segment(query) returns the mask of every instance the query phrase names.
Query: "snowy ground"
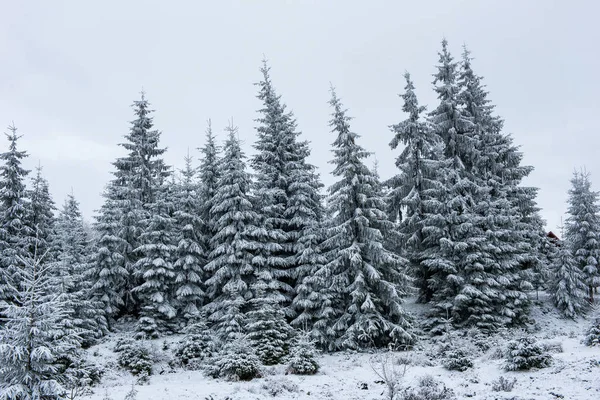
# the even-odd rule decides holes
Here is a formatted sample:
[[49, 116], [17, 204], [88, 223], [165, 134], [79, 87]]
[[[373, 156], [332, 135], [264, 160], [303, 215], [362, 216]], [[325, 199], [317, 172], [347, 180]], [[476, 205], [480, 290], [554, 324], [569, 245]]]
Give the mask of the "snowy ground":
[[[396, 363], [398, 359], [411, 360], [402, 379], [403, 385], [415, 385], [421, 376], [430, 375], [440, 380], [455, 391], [458, 399], [480, 399], [543, 400], [563, 398], [568, 400], [583, 399], [600, 399], [600, 348], [589, 348], [580, 343], [588, 321], [568, 321], [561, 319], [546, 301], [539, 301], [532, 314], [536, 322], [532, 335], [545, 343], [562, 344], [563, 352], [553, 354], [554, 361], [551, 367], [534, 371], [522, 372], [505, 372], [502, 367], [504, 362], [493, 355], [504, 344], [503, 339], [498, 339], [488, 351], [476, 355], [473, 368], [463, 372], [447, 371], [440, 364], [439, 358], [436, 354], [437, 344], [430, 340], [423, 341], [415, 350], [406, 352], [362, 354], [354, 353], [342, 353], [320, 357], [321, 370], [316, 376], [303, 376], [285, 375], [285, 368], [281, 366], [265, 368], [265, 377], [249, 382], [230, 382], [208, 378], [198, 371], [171, 371], [166, 362], [171, 353], [171, 349], [163, 350], [164, 338], [151, 343], [157, 357], [165, 361], [155, 366], [155, 370], [148, 383], [134, 385], [138, 392], [137, 399], [168, 400], [192, 399], [204, 400], [212, 395], [214, 400], [253, 400], [277, 398], [282, 399], [307, 399], [358, 400], [383, 399], [386, 390], [375, 370], [380, 370], [382, 360], [386, 359], [400, 372], [404, 368]], [[106, 395], [113, 400], [123, 400], [136, 380], [132, 375], [115, 367], [116, 356], [112, 351], [115, 341], [120, 335], [116, 335], [89, 350], [95, 361], [108, 367], [100, 385], [94, 388], [94, 394], [85, 398], [91, 400], [104, 400]], [[491, 383], [501, 376], [518, 380], [512, 392], [493, 392]], [[455, 342], [460, 346], [470, 348], [469, 338]], [[504, 337], [515, 338], [520, 332], [507, 332]], [[422, 307], [415, 305], [410, 310], [417, 313], [422, 312]], [[180, 337], [170, 337], [166, 343], [175, 343]]]

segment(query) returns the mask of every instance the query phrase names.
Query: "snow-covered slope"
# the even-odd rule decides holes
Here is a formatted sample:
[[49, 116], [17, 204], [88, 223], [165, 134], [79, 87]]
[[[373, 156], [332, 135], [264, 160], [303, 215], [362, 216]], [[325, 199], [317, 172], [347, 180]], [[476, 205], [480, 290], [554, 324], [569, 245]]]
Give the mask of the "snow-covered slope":
[[[535, 304], [531, 317], [536, 321], [529, 334], [552, 348], [553, 364], [550, 368], [520, 372], [506, 372], [503, 368], [505, 360], [498, 355], [508, 341], [526, 333], [522, 331], [504, 332], [488, 340], [482, 350], [481, 337], [457, 335], [452, 340], [453, 345], [466, 351], [475, 365], [463, 372], [445, 370], [438, 351], [440, 340], [424, 339], [414, 350], [403, 352], [342, 353], [323, 355], [319, 360], [322, 369], [316, 376], [303, 376], [285, 375], [285, 366], [265, 367], [264, 377], [248, 382], [231, 382], [209, 378], [199, 371], [172, 370], [167, 363], [178, 337], [157, 340], [150, 343], [157, 362], [148, 383], [136, 383], [136, 377], [116, 367], [116, 355], [112, 352], [117, 338], [127, 336], [125, 332], [113, 335], [101, 344], [90, 349], [90, 357], [99, 364], [107, 366], [101, 384], [94, 388], [94, 394], [85, 398], [91, 400], [123, 400], [134, 384], [137, 391], [137, 399], [168, 400], [199, 399], [230, 400], [281, 399], [312, 399], [353, 400], [384, 399], [387, 390], [380, 376], [383, 364], [394, 369], [402, 387], [417, 385], [420, 378], [429, 375], [441, 381], [448, 387], [453, 389], [458, 399], [529, 399], [544, 400], [560, 398], [569, 399], [600, 399], [600, 347], [585, 347], [581, 342], [588, 320], [572, 321], [561, 319], [545, 298]], [[494, 392], [492, 382], [497, 381], [500, 376], [517, 382], [511, 392]], [[416, 313], [423, 312], [423, 307], [415, 305], [410, 309]]]

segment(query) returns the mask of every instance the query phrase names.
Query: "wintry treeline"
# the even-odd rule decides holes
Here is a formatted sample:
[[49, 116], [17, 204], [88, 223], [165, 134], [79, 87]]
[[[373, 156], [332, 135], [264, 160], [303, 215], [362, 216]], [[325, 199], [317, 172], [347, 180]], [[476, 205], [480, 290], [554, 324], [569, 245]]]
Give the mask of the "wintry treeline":
[[[529, 292], [550, 288], [558, 306], [570, 318], [584, 312], [600, 282], [598, 267], [600, 223], [596, 193], [591, 191], [587, 174], [575, 174], [564, 244], [548, 241], [535, 199], [537, 190], [521, 183], [533, 168], [522, 164], [522, 153], [505, 132], [466, 48], [459, 62], [452, 57], [444, 39], [433, 84], [439, 102], [429, 112], [419, 102], [408, 72], [397, 123], [391, 124], [390, 147], [397, 152], [397, 175], [384, 181], [366, 163], [370, 155], [350, 126], [351, 119], [332, 87], [330, 100], [334, 184], [324, 192], [316, 167], [308, 162], [311, 149], [272, 83], [266, 61], [262, 66], [257, 98], [261, 104], [256, 129], [255, 155], [248, 159], [241, 148], [239, 136], [248, 135], [229, 125], [225, 142], [218, 142], [209, 122], [198, 165], [188, 153], [183, 171], [175, 171], [164, 162], [159, 130], [154, 127], [151, 107], [144, 95], [132, 105], [135, 117], [122, 145], [128, 154], [113, 161], [113, 177], [103, 193], [104, 202], [90, 232], [85, 228], [76, 199], [71, 194], [57, 214], [40, 167], [26, 190], [27, 171], [20, 164], [27, 154], [19, 149], [16, 128], [11, 128], [0, 172], [0, 296], [2, 316], [0, 354], [1, 398], [25, 398], [29, 390], [51, 394], [69, 382], [57, 378], [75, 364], [78, 349], [90, 345], [111, 330], [118, 319], [135, 318], [138, 338], [152, 338], [183, 331], [187, 325], [203, 323], [215, 337], [230, 342], [244, 337], [264, 362], [276, 363], [287, 353], [290, 341], [302, 329], [324, 350], [413, 345], [418, 327], [435, 334], [449, 326], [477, 328], [485, 332], [528, 322]], [[403, 307], [404, 298], [414, 293], [432, 308], [427, 321], [415, 321]]]

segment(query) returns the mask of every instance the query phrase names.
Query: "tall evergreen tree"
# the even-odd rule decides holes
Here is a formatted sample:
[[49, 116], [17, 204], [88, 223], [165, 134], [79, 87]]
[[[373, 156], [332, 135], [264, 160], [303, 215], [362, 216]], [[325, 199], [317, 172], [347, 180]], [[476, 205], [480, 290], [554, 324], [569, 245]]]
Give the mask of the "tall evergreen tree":
[[531, 225], [520, 224], [518, 203], [511, 201], [511, 194], [521, 190], [518, 186], [522, 178], [530, 173], [530, 168], [520, 166], [521, 156], [508, 137], [501, 133], [503, 121], [493, 114], [494, 107], [490, 103], [480, 77], [476, 76], [471, 68], [471, 58], [465, 48], [457, 85], [457, 95], [453, 97], [463, 118], [468, 121], [466, 136], [470, 138], [469, 146], [463, 148], [457, 147], [462, 154], [461, 159], [467, 160], [457, 172], [462, 180], [469, 183], [457, 191], [467, 200], [465, 204], [469, 217], [464, 219], [465, 212], [458, 213], [463, 217], [459, 233], [468, 245], [467, 258], [460, 263], [456, 279], [459, 289], [453, 300], [452, 317], [455, 324], [473, 325], [483, 329], [493, 330], [504, 323], [519, 323], [526, 314], [528, 301], [525, 291], [531, 288], [527, 276], [520, 271], [520, 265], [524, 259], [522, 247], [527, 241]]
[[215, 217], [211, 212], [214, 202], [219, 180], [221, 176], [220, 159], [219, 153], [220, 151], [219, 147], [216, 143], [212, 128], [211, 122], [209, 119], [206, 134], [206, 141], [204, 145], [200, 150], [202, 154], [198, 173], [199, 177], [199, 195], [200, 217], [203, 222], [201, 229], [201, 234], [202, 248], [206, 256], [214, 249], [211, 246], [212, 238], [216, 232], [217, 221]]
[[572, 187], [569, 191], [568, 207], [568, 217], [565, 222], [565, 237], [572, 250], [575, 261], [582, 273], [587, 287], [590, 302], [594, 303], [594, 290], [600, 286], [600, 271], [599, 267], [600, 257], [600, 207], [598, 203], [598, 192], [592, 191], [589, 173], [583, 172], [575, 172], [571, 181]]
[[251, 287], [254, 282], [260, 247], [266, 233], [264, 228], [259, 227], [259, 214], [254, 210], [250, 194], [251, 176], [247, 173], [243, 155], [237, 135], [237, 128], [230, 126], [228, 130], [228, 138], [225, 144], [223, 157], [220, 164], [221, 173], [211, 212], [216, 222], [215, 231], [211, 244], [213, 249], [209, 255], [209, 261], [205, 268], [211, 276], [206, 282], [209, 297], [214, 300], [205, 307], [209, 320], [213, 323], [213, 327], [219, 336], [230, 339], [244, 333], [247, 320], [246, 315], [250, 308], [249, 302], [253, 297]]
[[0, 158], [4, 163], [0, 168], [0, 277], [0, 301], [7, 301], [11, 303], [16, 295], [15, 289], [19, 284], [13, 280], [17, 275], [18, 266], [21, 258], [26, 258], [30, 255], [29, 246], [33, 233], [27, 222], [27, 207], [25, 179], [29, 172], [21, 166], [23, 159], [27, 157], [27, 152], [18, 150], [18, 140], [21, 136], [17, 135], [17, 128], [9, 126], [10, 134], [5, 134], [9, 142], [8, 151], [0, 154]]
[[551, 270], [549, 288], [549, 292], [558, 310], [567, 318], [575, 318], [584, 313], [587, 307], [586, 301], [587, 289], [582, 271], [579, 268], [567, 243], [563, 242], [555, 242], [555, 250], [554, 261]]
[[199, 186], [195, 182], [195, 171], [192, 167], [192, 160], [188, 155], [185, 159], [185, 169], [181, 171], [182, 178], [177, 190], [174, 218], [175, 218], [177, 248], [174, 266], [175, 275], [175, 294], [178, 304], [178, 308], [182, 310], [183, 316], [187, 318], [194, 318], [198, 313], [205, 300], [205, 294], [202, 286], [205, 279], [203, 268], [207, 261], [202, 247], [203, 241], [202, 233], [204, 226], [204, 222], [201, 218], [201, 206], [199, 194]]
[[220, 176], [219, 159], [219, 155], [220, 149], [215, 140], [215, 136], [212, 130], [212, 125], [209, 119], [206, 134], [206, 141], [203, 147], [199, 149], [202, 154], [198, 174], [200, 182], [200, 193], [202, 200], [202, 212], [201, 216], [204, 221], [210, 221], [210, 213], [211, 203], [218, 188], [218, 184]]
[[93, 283], [89, 276], [92, 257], [90, 242], [79, 207], [79, 203], [71, 192], [67, 197], [56, 221], [56, 235], [54, 243], [56, 250], [56, 257], [51, 271], [54, 276], [56, 292], [61, 294], [66, 316], [63, 322], [66, 327], [81, 331], [82, 345], [88, 346], [107, 333], [108, 327], [104, 307], [104, 303], [94, 296], [92, 288]]
[[[480, 202], [485, 204], [488, 215], [492, 209], [503, 215], [502, 219], [496, 218], [496, 223], [502, 225], [501, 220], [510, 221], [510, 235], [503, 234], [504, 247], [515, 254], [512, 258], [519, 258], [518, 263], [521, 269], [521, 281], [533, 283], [537, 289], [542, 287], [547, 276], [547, 267], [548, 261], [543, 252], [545, 241], [544, 223], [539, 214], [539, 209], [536, 204], [537, 189], [522, 186], [522, 180], [533, 171], [533, 167], [521, 165], [523, 155], [514, 144], [511, 137], [502, 133], [503, 120], [494, 114], [494, 107], [488, 97], [488, 93], [482, 83], [482, 78], [473, 72], [470, 52], [464, 47], [459, 82], [460, 91], [459, 100], [464, 112], [472, 121], [475, 134], [479, 139], [477, 149], [477, 161], [474, 167], [475, 176], [479, 179], [479, 185], [486, 188], [482, 195], [488, 199]], [[528, 284], [517, 290], [527, 289]]]
[[54, 212], [56, 209], [54, 202], [49, 192], [49, 186], [47, 181], [42, 174], [42, 166], [36, 167], [36, 174], [32, 181], [31, 190], [28, 191], [28, 224], [34, 233], [32, 242], [29, 247], [29, 250], [32, 254], [37, 247], [38, 254], [46, 254], [45, 259], [46, 262], [53, 260], [55, 255], [55, 250], [52, 243], [54, 234], [55, 222]]
[[116, 317], [124, 305], [126, 286], [129, 276], [129, 272], [125, 267], [125, 259], [121, 251], [124, 246], [123, 240], [119, 235], [121, 227], [120, 222], [121, 213], [117, 201], [117, 188], [110, 184], [105, 190], [104, 195], [105, 201], [99, 212], [94, 227], [99, 237], [95, 246], [95, 255], [93, 259], [93, 265], [90, 272], [90, 278], [93, 283], [94, 298], [103, 303], [105, 314], [110, 318]]
[[175, 286], [176, 274], [174, 270], [177, 249], [175, 227], [176, 220], [173, 216], [174, 209], [173, 196], [173, 185], [165, 182], [159, 187], [154, 189], [152, 202], [149, 206], [147, 221], [143, 221], [145, 228], [139, 239], [140, 245], [135, 251], [140, 257], [134, 266], [140, 285], [133, 289], [140, 299], [141, 310], [138, 328], [140, 337], [148, 337], [153, 338], [173, 330], [173, 320], [177, 314], [175, 296]]
[[359, 136], [350, 130], [349, 119], [333, 89], [330, 105], [334, 108], [330, 125], [336, 138], [333, 144], [334, 159], [331, 163], [335, 165], [333, 174], [338, 180], [329, 189], [328, 206], [332, 219], [329, 224], [324, 245], [327, 262], [317, 274], [323, 279], [331, 295], [323, 305], [322, 318], [316, 325], [317, 330], [325, 331], [330, 340], [328, 348], [358, 348], [369, 346], [401, 345], [411, 343], [414, 339], [409, 318], [402, 306], [402, 298], [408, 291], [408, 279], [404, 272], [406, 261], [384, 247], [384, 236], [390, 223], [385, 212], [385, 200], [377, 195], [379, 183], [363, 161], [370, 154], [355, 142]]
[[324, 211], [320, 192], [323, 186], [317, 173], [312, 165], [304, 162], [292, 175], [291, 194], [285, 214], [295, 228], [288, 236], [292, 241], [292, 256], [295, 261], [294, 273], [295, 287], [291, 308], [287, 314], [293, 316], [292, 325], [298, 328], [309, 328], [319, 319], [318, 311], [321, 306], [322, 292], [320, 295], [319, 279], [314, 275], [327, 261], [322, 253], [321, 245], [324, 240], [322, 226], [324, 222]]
[[[305, 277], [300, 275], [308, 272], [306, 266], [306, 251], [314, 252], [314, 229], [318, 217], [320, 184], [312, 166], [307, 161], [310, 151], [307, 142], [298, 140], [300, 136], [293, 113], [287, 111], [272, 83], [269, 74], [270, 70], [265, 60], [261, 69], [263, 80], [257, 84], [259, 88], [258, 98], [263, 104], [257, 126], [258, 139], [255, 145], [257, 152], [251, 161], [256, 174], [256, 194], [257, 206], [269, 235], [264, 246], [264, 259], [266, 264], [262, 269], [269, 268], [277, 284], [275, 296], [286, 309], [288, 316], [295, 315], [291, 302], [295, 294], [295, 286]], [[308, 264], [314, 263], [317, 258], [312, 257]]]
[[[536, 217], [534, 195], [527, 204], [532, 208], [526, 211], [515, 198], [532, 191], [518, 186], [531, 169], [520, 165], [522, 156], [512, 144], [512, 140], [501, 133], [502, 120], [495, 116], [480, 78], [472, 72], [468, 51], [464, 53], [460, 71], [451, 56], [444, 39], [434, 83], [440, 104], [430, 115], [429, 122], [433, 132], [440, 138], [444, 146], [443, 159], [437, 174], [441, 186], [439, 216], [436, 229], [429, 230], [428, 247], [423, 253], [423, 262], [429, 271], [428, 288], [432, 291], [433, 311], [428, 323], [433, 332], [443, 329], [449, 318], [457, 326], [475, 326], [491, 332], [502, 325], [522, 323], [527, 315], [528, 298], [525, 290], [532, 289], [528, 275], [522, 271], [525, 249], [541, 231], [533, 232], [532, 220]], [[528, 247], [533, 254], [534, 247]]]
[[[314, 171], [309, 174], [300, 174], [294, 181], [293, 186], [305, 195], [297, 196], [298, 201], [288, 209], [289, 214], [296, 213], [302, 223], [302, 229], [298, 229], [293, 251], [296, 256], [296, 276], [295, 296], [291, 304], [293, 317], [291, 324], [297, 328], [310, 329], [321, 317], [320, 312], [323, 302], [327, 297], [326, 292], [321, 284], [321, 280], [316, 274], [326, 262], [321, 246], [324, 239], [323, 225], [325, 212], [323, 208], [320, 192], [322, 185], [318, 175]], [[293, 210], [294, 206], [298, 210]]]
[[438, 136], [433, 133], [421, 116], [426, 108], [419, 105], [414, 85], [407, 72], [405, 76], [406, 81], [405, 92], [402, 96], [404, 102], [402, 110], [409, 115], [407, 119], [391, 127], [394, 137], [390, 143], [390, 148], [395, 149], [401, 144], [405, 146], [402, 152], [396, 159], [396, 165], [401, 172], [387, 183], [391, 186], [389, 200], [394, 219], [400, 219], [400, 231], [403, 243], [414, 275], [420, 302], [427, 302], [431, 299], [433, 294], [429, 285], [430, 271], [422, 262], [422, 254], [426, 247], [425, 243], [427, 228], [426, 223], [428, 214], [436, 211], [439, 205], [438, 194], [439, 190], [438, 171], [441, 165], [440, 160], [440, 142]]
[[[132, 121], [130, 132], [125, 136], [126, 142], [119, 144], [129, 152], [126, 156], [118, 158], [113, 164], [115, 168], [114, 177], [105, 193], [105, 205], [101, 208], [97, 226], [100, 237], [100, 242], [97, 260], [97, 279], [101, 282], [96, 286], [100, 289], [108, 286], [104, 279], [112, 279], [112, 288], [107, 290], [117, 292], [122, 298], [109, 300], [111, 304], [106, 308], [116, 312], [115, 305], [119, 305], [120, 311], [134, 312], [139, 306], [132, 289], [140, 285], [140, 275], [136, 272], [134, 267], [140, 256], [135, 250], [140, 246], [139, 239], [147, 226], [143, 224], [149, 221], [149, 206], [154, 202], [157, 189], [168, 174], [167, 168], [161, 157], [166, 149], [159, 147], [160, 131], [153, 129], [153, 118], [149, 103], [142, 92], [141, 100], [135, 101], [133, 107], [136, 119]], [[102, 297], [111, 297], [103, 293]], [[125, 268], [126, 275], [121, 268]]]
[[452, 58], [444, 38], [433, 83], [440, 103], [429, 115], [429, 123], [433, 133], [437, 135], [443, 144], [443, 161], [439, 166], [438, 177], [441, 187], [438, 200], [437, 220], [428, 237], [429, 245], [423, 255], [423, 263], [429, 271], [430, 277], [427, 282], [432, 293], [432, 318], [427, 322], [433, 332], [446, 324], [446, 320], [450, 315], [455, 323], [462, 322], [474, 314], [486, 313], [490, 314], [489, 305], [485, 305], [486, 309], [470, 314], [459, 315], [453, 312], [457, 299], [466, 304], [471, 296], [460, 293], [465, 289], [475, 292], [470, 285], [464, 286], [463, 276], [476, 273], [476, 269], [482, 269], [478, 258], [485, 257], [478, 245], [482, 242], [481, 230], [477, 229], [478, 217], [472, 209], [480, 189], [474, 181], [471, 171], [476, 158], [476, 139], [472, 130], [472, 123], [461, 109], [458, 100], [459, 89], [456, 81], [458, 64]]

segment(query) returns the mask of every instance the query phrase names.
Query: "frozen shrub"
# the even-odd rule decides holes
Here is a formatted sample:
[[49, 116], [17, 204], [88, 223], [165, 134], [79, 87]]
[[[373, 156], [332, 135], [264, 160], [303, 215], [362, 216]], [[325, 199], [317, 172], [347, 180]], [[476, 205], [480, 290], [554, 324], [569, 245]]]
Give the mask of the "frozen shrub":
[[74, 399], [82, 396], [92, 394], [91, 387], [99, 383], [104, 372], [99, 366], [88, 361], [83, 358], [79, 358], [69, 365], [63, 374], [64, 381], [63, 386], [67, 392], [66, 399]]
[[473, 328], [467, 331], [468, 342], [473, 344], [479, 352], [486, 352], [488, 351], [497, 344], [497, 340], [493, 337], [488, 334], [481, 332], [479, 329]]
[[117, 362], [119, 366], [137, 376], [148, 376], [152, 374], [152, 368], [153, 364], [148, 347], [132, 339], [120, 339], [116, 345], [115, 350], [118, 354]]
[[412, 352], [405, 355], [399, 355], [396, 359], [396, 363], [399, 365], [405, 365], [425, 367], [430, 367], [436, 365], [428, 355], [424, 352]]
[[457, 400], [453, 390], [446, 387], [443, 383], [436, 380], [430, 376], [422, 377], [416, 388], [408, 387], [399, 392], [395, 400]]
[[562, 353], [563, 349], [562, 342], [554, 340], [550, 341], [545, 341], [541, 343], [543, 350], [549, 353]]
[[129, 348], [137, 342], [134, 339], [130, 338], [119, 338], [117, 341], [113, 350], [116, 353], [120, 353], [124, 351], [125, 349]]
[[83, 385], [90, 386], [94, 386], [100, 383], [101, 379], [105, 372], [103, 368], [92, 362], [82, 359], [78, 364], [69, 368], [75, 371], [74, 375]]
[[593, 319], [591, 324], [586, 332], [583, 343], [587, 346], [600, 346], [600, 316], [598, 316]]
[[312, 375], [317, 373], [320, 367], [317, 361], [315, 360], [317, 352], [314, 343], [307, 334], [300, 336], [292, 348], [289, 360], [287, 371], [292, 374], [303, 375]]
[[493, 381], [492, 384], [492, 390], [496, 392], [511, 392], [516, 384], [517, 380], [518, 379], [514, 378], [512, 380], [505, 378], [501, 375], [498, 379]]
[[488, 356], [489, 358], [493, 360], [497, 360], [505, 358], [506, 353], [506, 349], [503, 346], [499, 345], [489, 351]]
[[528, 370], [532, 368], [545, 368], [550, 366], [552, 361], [551, 355], [547, 353], [541, 345], [536, 342], [534, 338], [530, 337], [523, 337], [517, 340], [509, 342], [507, 349], [507, 357], [505, 367], [505, 369], [509, 371], [522, 370]]
[[271, 396], [275, 397], [282, 394], [286, 392], [295, 393], [299, 391], [298, 385], [286, 378], [279, 377], [276, 379], [268, 378], [261, 384], [261, 388], [267, 393]]
[[199, 369], [200, 363], [212, 357], [215, 350], [215, 346], [213, 338], [205, 324], [201, 323], [197, 323], [186, 328], [186, 334], [183, 339], [179, 342], [174, 354], [175, 360], [174, 364], [192, 370]]
[[124, 399], [125, 400], [136, 400], [138, 392], [134, 384], [132, 384], [131, 389], [126, 395]]
[[207, 369], [207, 373], [211, 376], [216, 378], [220, 377], [230, 380], [238, 380], [247, 381], [261, 376], [261, 364], [260, 360], [245, 338], [239, 338], [225, 345], [222, 350], [213, 358], [211, 366]]
[[448, 340], [442, 344], [439, 348], [438, 354], [442, 357], [442, 365], [449, 370], [461, 371], [461, 372], [465, 371], [469, 368], [473, 367], [473, 365], [471, 353], [467, 353], [467, 350], [474, 352], [478, 351], [463, 345], [463, 341]]
[[405, 375], [409, 364], [401, 364], [398, 366], [390, 355], [390, 353], [384, 353], [370, 360], [371, 367], [374, 372], [381, 380], [381, 381], [387, 388], [386, 398], [390, 400], [395, 400], [400, 387], [401, 382]]
[[444, 358], [442, 361], [442, 365], [448, 370], [464, 372], [469, 368], [473, 367], [473, 362], [465, 353], [462, 349], [458, 348], [456, 349], [445, 351]]

